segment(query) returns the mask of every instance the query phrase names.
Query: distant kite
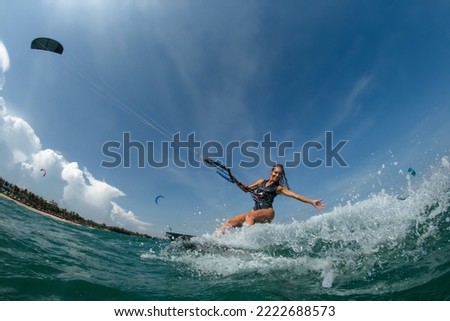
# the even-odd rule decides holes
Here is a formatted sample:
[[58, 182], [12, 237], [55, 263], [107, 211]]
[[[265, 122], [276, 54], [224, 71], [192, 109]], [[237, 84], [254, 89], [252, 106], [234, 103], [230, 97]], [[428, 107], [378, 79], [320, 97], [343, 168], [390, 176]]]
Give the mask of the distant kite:
[[158, 203], [159, 199], [163, 198], [164, 199], [166, 198], [162, 195], [160, 195], [155, 198], [155, 202], [158, 206], [159, 204]]
[[409, 167], [408, 170], [408, 174], [409, 172], [412, 176], [416, 176], [416, 172], [413, 168]]
[[43, 168], [39, 170], [42, 172], [43, 172], [43, 177], [45, 177], [47, 173], [47, 170]]
[[60, 54], [62, 54], [64, 49], [62, 44], [59, 42], [53, 39], [42, 37], [33, 40], [31, 44], [31, 49], [35, 49], [48, 51]]

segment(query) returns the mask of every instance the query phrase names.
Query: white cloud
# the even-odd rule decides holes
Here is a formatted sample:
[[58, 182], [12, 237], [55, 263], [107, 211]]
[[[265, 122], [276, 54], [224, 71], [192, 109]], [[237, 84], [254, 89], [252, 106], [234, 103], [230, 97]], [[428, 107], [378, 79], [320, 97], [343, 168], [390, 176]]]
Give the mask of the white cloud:
[[[184, 15], [185, 10], [190, 10], [181, 6], [165, 5], [157, 15], [153, 17], [156, 25], [154, 38], [158, 40], [163, 47], [175, 69], [183, 88], [192, 100], [189, 105], [190, 115], [201, 122], [201, 129], [206, 132], [214, 132], [216, 136], [230, 135], [229, 128], [233, 127], [232, 134], [236, 137], [241, 137], [247, 133], [249, 125], [244, 128], [234, 126], [236, 118], [247, 119], [253, 115], [254, 110], [249, 110], [246, 99], [247, 88], [259, 77], [259, 73], [266, 63], [261, 56], [262, 51], [256, 40], [259, 34], [261, 22], [255, 12], [256, 8], [254, 3], [245, 5], [245, 10], [233, 11], [234, 21], [240, 21], [239, 25], [227, 20], [223, 12], [217, 11], [214, 4], [197, 8], [201, 17], [201, 22], [189, 15]], [[208, 113], [208, 122], [204, 121], [206, 107], [213, 112]], [[167, 24], [175, 15], [180, 22]], [[186, 6], [192, 8], [191, 3]]]
[[[51, 172], [55, 172], [60, 170], [60, 166], [64, 161], [63, 156], [59, 153], [58, 153], [51, 149], [47, 149], [43, 150], [40, 150], [36, 153], [32, 154], [32, 160], [31, 165], [32, 173], [34, 177], [41, 176], [42, 174], [40, 170], [45, 168], [46, 170], [50, 169]], [[24, 162], [23, 164], [28, 164]]]
[[340, 125], [350, 117], [353, 115], [357, 114], [360, 110], [362, 106], [358, 101], [361, 95], [366, 92], [372, 80], [372, 77], [368, 75], [364, 75], [355, 82], [352, 89], [345, 99], [343, 104], [339, 108], [335, 118], [334, 119], [334, 123], [332, 127], [336, 127]]
[[0, 121], [0, 134], [5, 143], [12, 152], [13, 153], [15, 162], [20, 162], [30, 158], [32, 154], [38, 152], [41, 148], [41, 144], [39, 138], [35, 135], [34, 131], [28, 123], [21, 118], [10, 115], [7, 114], [6, 107], [3, 105], [2, 112], [2, 117]]
[[345, 107], [347, 108], [347, 112], [352, 110], [353, 109], [357, 106], [356, 101], [359, 96], [364, 92], [371, 81], [371, 77], [366, 75], [363, 75], [355, 84], [346, 100]]
[[111, 222], [109, 218], [112, 207], [111, 200], [124, 195], [119, 189], [99, 180], [95, 179], [92, 174], [87, 171], [87, 169], [80, 169], [76, 162], [63, 162], [62, 165], [61, 177], [66, 183], [63, 194], [63, 202], [80, 213], [96, 213], [97, 221], [101, 223], [104, 222]]
[[111, 215], [111, 221], [117, 225], [121, 227], [126, 227], [122, 222], [128, 222], [128, 227], [138, 232], [142, 233], [146, 233], [148, 228], [153, 225], [150, 223], [141, 221], [132, 211], [125, 210], [116, 203], [111, 201], [112, 206]]
[[6, 48], [3, 42], [1, 40], [0, 42], [0, 67], [2, 71], [2, 72], [6, 72], [9, 68], [10, 64], [10, 61], [8, 53]]
[[[5, 80], [4, 73], [8, 70], [10, 65], [10, 61], [8, 53], [5, 46], [1, 40], [0, 42], [0, 90], [4, 89], [3, 88], [4, 83], [5, 85]], [[0, 102], [0, 105], [2, 105], [2, 102]]]
[[[2, 103], [0, 111], [0, 175], [13, 183], [26, 188], [44, 198], [56, 200], [61, 206], [78, 213], [84, 218], [109, 225], [114, 225], [148, 234], [150, 223], [141, 221], [135, 214], [120, 207], [114, 200], [125, 195], [121, 190], [103, 181], [97, 179], [85, 168], [81, 169], [77, 162], [68, 162], [61, 153], [51, 149], [42, 149], [40, 140], [32, 128], [24, 119], [8, 114], [6, 107]], [[43, 177], [41, 170], [44, 167], [47, 171], [47, 175]]]

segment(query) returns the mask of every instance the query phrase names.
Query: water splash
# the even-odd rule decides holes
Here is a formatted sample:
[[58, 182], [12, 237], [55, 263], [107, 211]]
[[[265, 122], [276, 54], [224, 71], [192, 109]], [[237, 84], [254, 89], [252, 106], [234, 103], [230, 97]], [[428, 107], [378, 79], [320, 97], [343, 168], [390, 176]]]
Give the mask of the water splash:
[[[448, 157], [442, 157], [438, 166], [431, 168], [429, 176], [422, 176], [422, 181], [413, 187], [409, 186], [409, 197], [403, 200], [382, 190], [365, 199], [337, 206], [330, 211], [302, 222], [296, 221], [289, 224], [263, 224], [231, 231], [221, 237], [214, 237], [208, 234], [195, 238], [189, 243], [173, 242], [162, 248], [160, 253], [151, 255], [174, 265], [189, 276], [204, 278], [261, 278], [281, 283], [286, 282], [305, 287], [306, 285], [339, 294], [350, 292], [362, 294], [377, 292], [401, 291], [424, 283], [433, 278], [432, 273], [446, 273], [447, 269], [434, 257], [450, 251], [448, 239], [449, 231], [450, 169]], [[412, 279], [405, 277], [406, 273], [418, 276]]]

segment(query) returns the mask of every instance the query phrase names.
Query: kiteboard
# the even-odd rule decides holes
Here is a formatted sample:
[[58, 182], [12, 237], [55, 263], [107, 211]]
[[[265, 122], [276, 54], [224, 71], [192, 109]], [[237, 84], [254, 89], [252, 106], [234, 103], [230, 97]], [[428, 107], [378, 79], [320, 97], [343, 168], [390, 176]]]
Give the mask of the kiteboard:
[[222, 252], [229, 248], [227, 247], [214, 245], [208, 243], [196, 242], [192, 239], [196, 237], [196, 236], [188, 234], [177, 233], [171, 232], [166, 232], [165, 234], [167, 238], [169, 238], [176, 246], [176, 248], [185, 251], [212, 252], [218, 252], [218, 251]]
[[189, 252], [195, 251], [196, 253], [230, 255], [236, 255], [243, 254], [248, 255], [248, 253], [253, 251], [248, 249], [235, 247], [230, 245], [218, 243], [207, 239], [203, 239], [194, 235], [178, 233], [170, 232], [166, 232], [165, 234], [168, 239], [172, 242], [171, 245], [175, 246], [176, 249]]
[[194, 237], [196, 237], [193, 235], [185, 234], [170, 232], [166, 232], [165, 234], [171, 241], [180, 240], [189, 240]]

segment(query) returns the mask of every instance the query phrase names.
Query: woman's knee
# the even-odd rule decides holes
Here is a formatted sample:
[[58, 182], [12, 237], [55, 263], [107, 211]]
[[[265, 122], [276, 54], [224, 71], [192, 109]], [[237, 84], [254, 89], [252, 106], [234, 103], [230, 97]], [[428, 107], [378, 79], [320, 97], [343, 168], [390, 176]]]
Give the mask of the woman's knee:
[[232, 227], [241, 227], [246, 220], [246, 218], [247, 214], [241, 214], [232, 218], [227, 221], [226, 220], [226, 224]]
[[273, 220], [274, 216], [274, 212], [273, 209], [269, 208], [271, 209], [264, 209], [250, 213], [248, 216], [249, 220], [250, 220], [254, 223], [269, 223]]

